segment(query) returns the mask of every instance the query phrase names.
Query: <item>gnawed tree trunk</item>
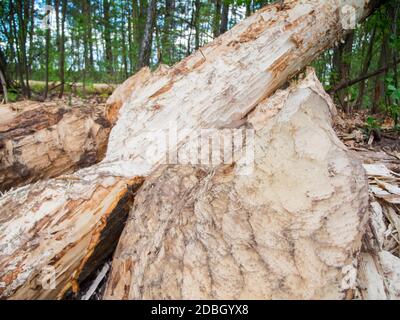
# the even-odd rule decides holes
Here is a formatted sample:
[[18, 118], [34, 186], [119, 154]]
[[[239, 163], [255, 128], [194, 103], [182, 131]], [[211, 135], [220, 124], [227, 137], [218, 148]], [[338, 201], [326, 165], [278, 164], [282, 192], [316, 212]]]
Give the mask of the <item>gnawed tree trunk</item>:
[[[192, 131], [203, 128], [234, 128], [242, 124], [250, 111], [311, 61], [316, 56], [344, 34], [339, 13], [340, 3], [332, 1], [310, 1], [290, 1], [282, 11], [280, 4], [266, 7], [247, 19], [207, 46], [168, 70], [164, 69], [151, 75], [144, 83], [138, 83], [139, 91], [129, 94], [118, 112], [118, 122], [112, 130], [105, 159], [101, 163], [79, 171], [65, 179], [91, 180], [83, 186], [97, 186], [103, 182], [99, 175], [113, 176], [117, 181], [130, 181], [136, 176], [148, 176], [158, 164], [163, 162], [167, 147], [162, 147], [150, 154], [152, 144], [160, 140], [160, 130], [169, 129], [171, 122], [176, 124], [178, 130], [185, 129]], [[58, 287], [51, 294], [38, 285], [34, 290], [24, 290], [30, 286], [29, 280], [38, 276], [41, 267], [58, 260], [57, 266], [62, 275], [62, 282], [65, 287], [71, 286], [81, 265], [85, 265], [88, 255], [82, 252], [79, 240], [91, 232], [85, 221], [78, 223], [74, 221], [61, 226], [57, 229], [65, 238], [78, 236], [70, 230], [77, 228], [82, 237], [71, 240], [81, 250], [74, 258], [73, 268], [70, 261], [57, 259], [65, 253], [64, 240], [59, 247], [57, 232], [46, 229], [57, 219], [51, 218], [48, 224], [43, 225], [43, 232], [48, 238], [49, 247], [43, 245], [40, 236], [10, 233], [4, 229], [0, 234], [12, 236], [1, 244], [7, 247], [11, 242], [14, 255], [10, 261], [7, 256], [0, 257], [0, 266], [7, 265], [3, 283], [4, 287], [0, 297], [7, 298], [60, 297], [64, 288]], [[86, 204], [95, 211], [108, 207], [101, 202], [97, 210], [97, 203], [81, 184], [72, 182], [72, 191], [53, 187], [56, 180], [52, 180], [36, 196], [43, 197], [41, 202], [57, 199], [55, 206], [49, 205], [39, 206], [40, 214], [32, 214], [36, 208], [29, 199], [25, 204], [22, 198], [18, 216], [30, 220], [57, 214], [69, 221], [68, 217], [73, 216], [77, 219], [89, 211]], [[337, 260], [327, 253], [325, 263], [317, 270], [329, 271], [327, 288], [332, 289], [331, 297], [339, 294], [333, 288], [336, 274], [329, 266], [348, 263], [350, 246], [354, 245], [356, 250], [359, 231], [354, 230], [350, 219], [346, 223], [338, 216], [338, 230], [329, 222], [325, 222], [330, 228], [325, 242], [321, 239], [321, 251], [324, 244], [337, 252]], [[351, 209], [357, 204], [345, 200], [352, 200], [359, 186], [355, 181], [346, 181], [346, 175], [340, 171], [340, 177], [356, 189], [349, 191], [349, 186], [342, 186], [340, 207], [348, 205], [349, 217], [357, 226], [361, 217], [356, 216]], [[10, 230], [18, 230], [20, 222], [9, 217], [9, 210], [5, 202], [9, 199], [7, 195], [0, 199], [0, 218], [8, 223], [3, 225]], [[23, 237], [38, 250], [31, 254], [36, 263], [36, 268], [24, 263], [24, 270], [17, 262], [26, 257], [24, 245], [20, 241]], [[360, 19], [368, 14], [377, 2], [349, 0], [343, 3], [354, 5]], [[70, 204], [70, 192], [82, 196], [83, 211]], [[179, 136], [167, 146], [174, 151], [188, 140], [186, 136]], [[342, 233], [341, 226], [348, 236], [330, 244], [329, 240], [336, 241], [335, 232]], [[347, 159], [340, 143], [336, 140], [338, 153]], [[310, 197], [318, 198], [319, 190], [311, 189]], [[17, 193], [36, 187], [34, 185], [13, 191]], [[317, 284], [306, 293], [322, 290]], [[119, 197], [110, 195], [107, 199], [114, 203]], [[279, 228], [280, 236], [285, 237], [286, 231]], [[362, 177], [362, 172], [352, 173], [357, 177]], [[346, 164], [355, 170], [357, 166], [350, 163]], [[46, 193], [52, 195], [49, 200], [45, 200]], [[109, 115], [116, 115], [118, 106]], [[97, 198], [102, 200], [109, 191]], [[332, 141], [328, 139], [327, 143], [333, 148]], [[301, 139], [306, 149], [310, 146]], [[322, 190], [327, 190], [328, 186], [322, 186]], [[97, 218], [101, 219], [101, 214], [96, 214]]]
[[[260, 101], [269, 96], [306, 66], [322, 51], [331, 46], [347, 32], [343, 27], [346, 21], [343, 17], [341, 8], [345, 5], [352, 5], [357, 19], [363, 19], [376, 5], [378, 1], [291, 1], [285, 3], [285, 10], [281, 10], [281, 4], [267, 6], [242, 22], [208, 45], [202, 48], [170, 69], [150, 76], [142, 86], [124, 103], [119, 111], [119, 120], [111, 132], [105, 161], [113, 164], [113, 170], [121, 175], [146, 175], [165, 154], [166, 146], [158, 148], [158, 155], [148, 156], [149, 145], [159, 144], [159, 136], [154, 130], [168, 130], [172, 125], [180, 129], [194, 130], [201, 128], [219, 128], [236, 126]], [[177, 144], [169, 144], [169, 148], [179, 147], [183, 139], [178, 139]]]
[[93, 170], [87, 169], [85, 178], [70, 175], [20, 188], [7, 194], [0, 199], [0, 298], [23, 299], [53, 299], [62, 297], [69, 289], [78, 290], [78, 283], [98, 267], [114, 250], [133, 200], [133, 194], [142, 182], [142, 178], [125, 179], [103, 174], [99, 175]]
[[305, 80], [284, 91], [279, 91], [272, 97], [260, 103], [248, 119], [247, 125], [256, 129], [254, 143], [254, 166], [252, 173], [243, 175], [237, 165], [224, 165], [210, 170], [200, 166], [183, 165], [162, 167], [150, 176], [136, 196], [134, 205], [114, 256], [112, 268], [105, 295], [105, 299], [324, 299], [328, 298], [341, 299], [345, 297], [345, 291], [355, 286], [355, 255], [360, 248], [368, 202], [366, 177], [361, 164], [338, 139], [331, 126], [331, 113], [334, 109], [332, 102], [312, 72]]
[[100, 161], [104, 157], [111, 125], [104, 117], [104, 106], [71, 108], [55, 103], [22, 102], [0, 107], [0, 191], [4, 191], [12, 187], [22, 185], [56, 176], [60, 174], [74, 171], [80, 168], [88, 166]]
[[[144, 67], [138, 72], [136, 74], [129, 78], [122, 84], [116, 88], [111, 96], [107, 99], [106, 106], [106, 117], [108, 121], [113, 124], [117, 121], [119, 109], [120, 109], [123, 103], [129, 101], [130, 97], [141, 89], [144, 85], [151, 75], [150, 69], [148, 67]], [[161, 65], [159, 71], [165, 66]]]

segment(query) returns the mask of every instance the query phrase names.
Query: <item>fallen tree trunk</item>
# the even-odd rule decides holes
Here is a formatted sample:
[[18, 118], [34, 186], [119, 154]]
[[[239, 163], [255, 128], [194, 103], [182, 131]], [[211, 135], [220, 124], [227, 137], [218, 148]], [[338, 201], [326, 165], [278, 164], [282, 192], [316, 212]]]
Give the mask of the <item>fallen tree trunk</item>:
[[280, 4], [266, 6], [208, 45], [202, 48], [170, 69], [165, 69], [147, 78], [139, 90], [123, 103], [118, 116], [119, 120], [111, 132], [105, 161], [113, 164], [113, 171], [123, 175], [148, 175], [156, 162], [165, 156], [167, 148], [172, 149], [181, 145], [185, 139], [178, 139], [158, 147], [157, 154], [149, 155], [149, 145], [159, 145], [159, 135], [155, 130], [170, 130], [171, 125], [180, 130], [193, 131], [200, 128], [213, 128], [234, 127], [241, 122], [248, 112], [306, 66], [321, 52], [340, 40], [348, 30], [344, 29], [347, 17], [342, 14], [342, 7], [353, 8], [355, 22], [366, 17], [380, 1], [331, 1], [322, 0], [318, 1], [287, 1], [282, 11]]
[[[119, 86], [107, 100], [106, 105], [70, 107], [59, 103], [51, 103], [23, 102], [11, 104], [0, 108], [0, 191], [3, 192], [11, 188], [54, 177], [59, 175], [73, 172], [101, 161], [104, 157], [111, 128], [117, 120], [118, 111], [124, 101], [128, 100], [130, 96], [144, 85], [151, 74], [149, 68], [144, 68]], [[158, 70], [165, 68], [161, 66]]]
[[[61, 297], [66, 288], [71, 287], [81, 270], [87, 263], [91, 250], [79, 240], [93, 234], [96, 225], [109, 210], [110, 206], [101, 203], [102, 197], [106, 197], [108, 203], [118, 203], [119, 196], [109, 190], [94, 199], [92, 189], [102, 189], [103, 176], [111, 176], [122, 184], [139, 176], [148, 176], [159, 163], [164, 162], [166, 150], [174, 150], [188, 142], [188, 137], [179, 134], [173, 141], [149, 154], [152, 144], [160, 141], [160, 130], [169, 130], [171, 122], [175, 123], [179, 133], [184, 130], [195, 131], [202, 128], [236, 128], [246, 121], [246, 115], [307, 64], [323, 50], [330, 46], [346, 32], [341, 25], [339, 9], [343, 3], [322, 1], [293, 1], [286, 4], [283, 11], [276, 5], [266, 7], [244, 21], [209, 45], [170, 69], [163, 68], [140, 82], [137, 93], [124, 96], [128, 98], [118, 111], [118, 121], [111, 134], [105, 159], [101, 163], [64, 178], [73, 180], [77, 178], [88, 183], [71, 183], [70, 189], [56, 188], [57, 182], [51, 180], [43, 190], [31, 193], [43, 200], [36, 203], [33, 197], [28, 199], [21, 197], [17, 216], [41, 227], [44, 233], [33, 232], [17, 233], [21, 221], [9, 216], [10, 209], [18, 204], [6, 204], [14, 200], [9, 194], [0, 199], [0, 219], [4, 220], [0, 245], [15, 254], [0, 257], [0, 266], [8, 266], [2, 269], [1, 282], [3, 286], [0, 298], [47, 298]], [[61, 283], [51, 293], [39, 286], [32, 288], [31, 280], [38, 277], [42, 267], [52, 263], [57, 262], [57, 270], [61, 270]], [[350, 228], [349, 237], [342, 243], [332, 245], [333, 251], [338, 250], [338, 265], [348, 261], [348, 256], [343, 252], [352, 244], [356, 245], [358, 233]], [[373, 6], [365, 1], [348, 1], [343, 2], [354, 6], [359, 19], [366, 16]], [[68, 255], [68, 259], [61, 259], [69, 242], [81, 250], [75, 255]], [[98, 213], [92, 223], [87, 224], [86, 211]], [[47, 228], [58, 220], [66, 222], [55, 231]], [[24, 193], [37, 187], [33, 185], [13, 191]], [[70, 193], [75, 194], [82, 207], [71, 201]], [[117, 103], [114, 110], [108, 113], [115, 116], [118, 109]], [[40, 217], [48, 217], [48, 223], [43, 222]], [[97, 247], [98, 242], [94, 241], [90, 248]], [[21, 239], [32, 245], [25, 245]], [[329, 236], [325, 245], [329, 246]], [[25, 261], [23, 265], [19, 264], [21, 260]], [[42, 201], [47, 204], [39, 206]]]
[[105, 175], [99, 175], [88, 169], [84, 178], [70, 175], [24, 187], [8, 193], [0, 199], [0, 298], [25, 299], [53, 299], [60, 298], [70, 289], [77, 292], [79, 283], [98, 267], [114, 250], [133, 200], [133, 194], [142, 182], [141, 178], [126, 179]]
[[77, 170], [79, 168], [86, 167], [102, 160], [105, 154], [111, 125], [104, 117], [104, 106], [71, 108], [55, 103], [20, 102], [0, 107], [0, 192], [11, 188]]
[[355, 256], [360, 247], [368, 204], [368, 192], [365, 174], [361, 164], [337, 138], [331, 126], [330, 109], [333, 105], [312, 73], [305, 80], [261, 103], [249, 118], [248, 124], [256, 128], [254, 144], [254, 167], [251, 174], [242, 175], [236, 164], [221, 166], [215, 169], [187, 165], [162, 167], [148, 178], [136, 196], [134, 205], [113, 259], [112, 269], [105, 295], [107, 299], [343, 299], [346, 290], [355, 288]]

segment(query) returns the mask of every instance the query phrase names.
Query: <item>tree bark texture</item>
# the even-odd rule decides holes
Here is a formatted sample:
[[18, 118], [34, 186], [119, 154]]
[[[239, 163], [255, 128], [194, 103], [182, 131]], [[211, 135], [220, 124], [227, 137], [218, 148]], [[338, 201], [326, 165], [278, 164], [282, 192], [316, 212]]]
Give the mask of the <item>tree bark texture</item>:
[[199, 166], [182, 165], [161, 167], [148, 178], [136, 196], [134, 205], [114, 256], [111, 274], [105, 294], [105, 299], [343, 299], [346, 290], [355, 284], [355, 254], [360, 249], [368, 203], [368, 191], [366, 177], [360, 161], [353, 156], [339, 140], [331, 126], [331, 112], [335, 111], [333, 104], [314, 75], [310, 73], [306, 79], [260, 103], [244, 125], [255, 128], [254, 156], [254, 168], [251, 174], [242, 175], [239, 165], [224, 165], [210, 169]]
[[100, 161], [104, 157], [107, 146], [108, 137], [111, 129], [111, 123], [105, 119], [104, 106], [71, 108], [51, 102], [46, 103], [20, 102], [0, 107], [0, 191], [4, 191], [10, 188], [74, 171], [79, 168], [88, 166]]

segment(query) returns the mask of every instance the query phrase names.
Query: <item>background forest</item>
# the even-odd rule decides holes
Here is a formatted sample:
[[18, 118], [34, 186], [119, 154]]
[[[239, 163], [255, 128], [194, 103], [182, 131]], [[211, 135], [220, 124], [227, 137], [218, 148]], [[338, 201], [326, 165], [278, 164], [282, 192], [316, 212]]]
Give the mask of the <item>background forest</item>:
[[[62, 96], [74, 83], [83, 83], [83, 94], [95, 83], [120, 83], [145, 65], [155, 68], [161, 63], [172, 65], [197, 49], [231, 28], [237, 23], [264, 5], [276, 1], [245, 0], [73, 0], [5, 0], [0, 2], [0, 69], [8, 88], [8, 97], [11, 102], [19, 97], [47, 99], [49, 92]], [[361, 109], [369, 109], [372, 114], [382, 112], [391, 117], [397, 125], [400, 112], [399, 70], [396, 64], [400, 61], [399, 16], [400, 0], [390, 0], [365, 22], [361, 24], [334, 48], [323, 53], [314, 65], [327, 91], [333, 95], [340, 108], [347, 113]], [[375, 126], [374, 120], [369, 124]]]

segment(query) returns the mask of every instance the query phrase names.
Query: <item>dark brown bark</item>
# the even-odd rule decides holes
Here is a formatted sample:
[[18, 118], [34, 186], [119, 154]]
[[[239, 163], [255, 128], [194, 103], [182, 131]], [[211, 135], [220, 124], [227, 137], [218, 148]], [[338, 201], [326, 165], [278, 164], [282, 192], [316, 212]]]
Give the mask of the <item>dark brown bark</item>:
[[7, 62], [6, 57], [2, 49], [0, 47], [0, 70], [3, 74], [6, 87], [9, 87], [11, 79], [8, 77], [7, 68]]
[[103, 9], [104, 13], [103, 20], [104, 31], [105, 49], [105, 58], [107, 71], [111, 74], [113, 73], [113, 58], [111, 42], [111, 37], [110, 10], [110, 4], [109, 0], [103, 0]]
[[[49, 87], [49, 72], [50, 52], [50, 47], [51, 35], [50, 26], [48, 26], [46, 30], [45, 41], [46, 41], [45, 50], [45, 89], [43, 94], [43, 98], [46, 99], [48, 95]], [[52, 1], [48, 0], [46, 2], [47, 5], [50, 5]], [[50, 12], [46, 13], [49, 14], [50, 14]]]
[[65, 24], [66, 18], [67, 4], [67, 0], [61, 0], [62, 2], [62, 7], [61, 28], [60, 48], [59, 46], [60, 53], [59, 64], [60, 90], [59, 95], [60, 99], [62, 97], [64, 93], [65, 79]]
[[215, 5], [213, 20], [213, 32], [214, 38], [218, 37], [220, 34], [221, 13], [222, 1], [222, 0], [214, 0], [214, 7]]
[[[354, 32], [350, 32], [344, 39], [342, 44], [341, 42], [338, 47], [335, 48], [333, 60], [334, 68], [334, 79], [335, 83], [345, 80], [349, 80], [351, 66], [351, 62], [349, 58], [352, 51], [352, 47], [354, 38]], [[350, 113], [350, 102], [348, 101], [347, 92], [342, 91], [338, 92], [338, 96], [340, 104], [343, 108], [346, 113]]]
[[[397, 39], [398, 31], [398, 17], [400, 6], [399, 1], [397, 1], [393, 3], [392, 4], [393, 7], [388, 10], [388, 14], [390, 18], [391, 22], [391, 29], [394, 39]], [[394, 72], [394, 84], [397, 88], [398, 86], [398, 70], [396, 62], [398, 57], [398, 53], [396, 48], [395, 48], [392, 53], [392, 60], [394, 64], [393, 70]]]
[[[365, 76], [368, 72], [371, 63], [374, 44], [376, 32], [376, 26], [374, 26], [370, 37], [368, 41], [368, 47], [365, 58], [363, 66], [361, 71], [359, 77], [361, 77]], [[359, 92], [356, 104], [357, 107], [360, 107], [362, 105], [365, 89], [365, 84], [366, 86], [365, 80], [367, 79], [364, 79], [360, 81], [359, 88]]]
[[200, 46], [200, 27], [201, 1], [199, 0], [195, 0], [195, 14], [194, 19], [195, 37], [195, 49], [198, 50]]
[[[385, 88], [385, 83], [383, 78], [379, 72], [375, 79], [373, 98], [372, 113], [377, 113], [379, 109], [381, 103], [384, 96]], [[379, 69], [385, 70], [383, 72], [387, 71], [386, 66], [387, 68], [388, 63], [387, 59], [388, 55], [388, 43], [389, 37], [388, 33], [384, 30], [382, 30], [382, 48], [379, 60]]]
[[[17, 0], [15, 8], [13, 3], [14, 2], [10, 0], [10, 13], [12, 25], [12, 29], [15, 37], [17, 46], [16, 47], [18, 63], [18, 69], [19, 79], [22, 90], [23, 96], [30, 98], [31, 94], [29, 83], [29, 75], [26, 46], [28, 25], [29, 10], [29, 1], [22, 2]], [[18, 29], [14, 16], [16, 13], [18, 22]]]
[[172, 49], [171, 32], [173, 25], [173, 21], [175, 6], [175, 0], [166, 0], [165, 5], [164, 24], [162, 32], [161, 47], [162, 45], [160, 61], [166, 64], [172, 64]]
[[229, 11], [230, 4], [225, 2], [222, 5], [222, 12], [221, 16], [220, 33], [221, 34], [225, 33], [228, 29], [228, 25]]
[[143, 37], [140, 50], [138, 65], [138, 69], [139, 69], [150, 64], [152, 37], [153, 32], [156, 13], [156, 0], [149, 0], [147, 10], [146, 16], [146, 20]]

